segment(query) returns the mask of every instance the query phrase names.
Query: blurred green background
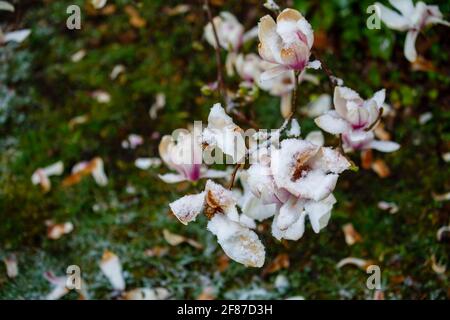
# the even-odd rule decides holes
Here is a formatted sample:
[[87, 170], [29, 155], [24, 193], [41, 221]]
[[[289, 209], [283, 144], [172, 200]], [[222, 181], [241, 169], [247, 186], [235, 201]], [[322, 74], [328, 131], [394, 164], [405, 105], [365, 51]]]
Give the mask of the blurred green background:
[[[204, 218], [186, 227], [169, 214], [168, 202], [196, 189], [187, 184], [167, 185], [158, 179], [157, 174], [168, 171], [164, 166], [157, 170], [140, 170], [133, 165], [136, 157], [157, 156], [158, 137], [195, 120], [206, 120], [209, 109], [219, 97], [202, 95], [200, 87], [215, 80], [216, 71], [213, 48], [203, 40], [203, 28], [207, 21], [199, 1], [144, 1], [110, 0], [107, 7], [97, 12], [84, 0], [15, 1], [16, 13], [0, 12], [2, 29], [32, 28], [31, 36], [21, 45], [10, 43], [0, 48], [0, 259], [16, 253], [20, 274], [14, 279], [7, 278], [4, 264], [0, 264], [0, 299], [40, 299], [52, 289], [42, 274], [47, 270], [63, 276], [68, 265], [79, 264], [91, 298], [111, 299], [111, 287], [98, 265], [104, 250], [111, 250], [121, 258], [128, 288], [165, 286], [175, 298], [197, 299], [209, 286], [214, 298], [250, 298], [277, 299], [300, 295], [308, 299], [368, 299], [374, 295], [365, 285], [368, 275], [362, 270], [352, 267], [336, 268], [336, 262], [349, 256], [371, 260], [382, 268], [382, 288], [387, 299], [446, 299], [450, 297], [448, 271], [438, 274], [432, 269], [432, 255], [441, 266], [449, 263], [449, 242], [436, 240], [436, 231], [449, 223], [450, 203], [433, 200], [432, 194], [447, 193], [450, 188], [450, 170], [441, 155], [450, 151], [450, 78], [448, 28], [435, 25], [418, 37], [417, 48], [435, 67], [427, 71], [414, 71], [402, 54], [405, 34], [386, 29], [370, 30], [366, 28], [367, 8], [373, 1], [360, 0], [306, 1], [278, 1], [279, 5], [298, 8], [311, 23], [315, 31], [317, 49], [335, 74], [366, 98], [384, 86], [387, 90], [387, 102], [395, 107], [396, 116], [384, 126], [403, 147], [393, 154], [374, 154], [389, 166], [392, 175], [382, 180], [373, 171], [345, 172], [335, 189], [338, 200], [327, 228], [317, 235], [309, 228], [298, 242], [278, 242], [270, 234], [270, 222], [263, 224], [260, 236], [267, 248], [266, 268], [250, 269], [231, 261], [227, 262], [213, 235], [206, 231]], [[45, 194], [29, 180], [34, 170], [62, 159], [65, 165], [65, 177], [76, 162], [102, 156], [109, 179], [108, 187], [100, 188], [90, 177], [71, 187], [61, 187], [63, 176], [51, 178], [52, 190]], [[270, 12], [262, 6], [263, 1], [214, 0], [211, 7], [215, 15], [224, 10], [234, 13], [247, 30], [256, 25], [259, 18]], [[259, 98], [242, 112], [256, 115], [255, 120], [267, 129], [280, 126], [279, 99], [261, 91]], [[298, 98], [299, 105], [305, 105], [321, 93], [332, 93], [326, 77], [318, 72], [320, 85], [302, 83]], [[74, 231], [58, 240], [47, 239], [46, 219], [74, 224]], [[171, 247], [162, 236], [163, 229], [194, 239], [205, 247], [200, 251], [186, 244]], [[66, 7], [75, 3], [82, 8], [82, 30], [66, 29]], [[159, 92], [165, 93], [168, 101], [156, 120], [149, 119], [148, 110]], [[351, 222], [362, 237], [362, 242], [347, 246], [341, 226]], [[146, 142], [136, 150], [123, 150], [120, 143], [131, 133], [141, 134]], [[395, 215], [378, 209], [377, 204], [381, 200], [394, 202], [401, 208]], [[109, 104], [98, 103], [90, 94], [96, 90], [104, 90], [112, 96]], [[80, 114], [90, 117], [86, 123], [70, 128], [69, 121]], [[317, 129], [311, 119], [300, 118], [303, 133]], [[110, 80], [110, 71], [120, 63], [127, 69], [115, 80]], [[179, 4], [189, 4], [187, 13], [171, 15], [170, 9]], [[449, 20], [450, 2], [433, 0]], [[289, 287], [276, 287], [275, 280], [280, 274], [288, 277]], [[157, 248], [167, 250], [166, 255], [150, 257], [145, 250]], [[77, 63], [71, 61], [72, 55], [83, 48], [87, 55]], [[430, 111], [434, 118], [421, 125], [418, 116]], [[244, 52], [256, 52], [257, 40], [245, 45]], [[289, 256], [289, 265], [269, 265], [285, 256]], [[236, 89], [239, 82], [237, 78], [227, 78], [227, 86]], [[72, 291], [64, 299], [75, 299], [79, 296]], [[138, 21], [131, 22], [130, 12], [136, 12]], [[353, 160], [359, 164], [359, 155], [353, 154]]]

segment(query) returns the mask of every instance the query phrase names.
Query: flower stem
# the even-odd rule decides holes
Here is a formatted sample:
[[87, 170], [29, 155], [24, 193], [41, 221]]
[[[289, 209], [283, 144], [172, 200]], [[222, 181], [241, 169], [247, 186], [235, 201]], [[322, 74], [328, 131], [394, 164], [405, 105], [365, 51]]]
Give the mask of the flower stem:
[[233, 189], [231, 188], [233, 188], [236, 177], [238, 171], [242, 166], [242, 164], [238, 163], [235, 167], [232, 173], [230, 183], [228, 189], [231, 190]]
[[370, 131], [376, 127], [380, 120], [382, 116], [383, 112], [383, 107], [380, 107], [377, 118], [375, 120], [370, 126], [363, 130], [367, 132]]

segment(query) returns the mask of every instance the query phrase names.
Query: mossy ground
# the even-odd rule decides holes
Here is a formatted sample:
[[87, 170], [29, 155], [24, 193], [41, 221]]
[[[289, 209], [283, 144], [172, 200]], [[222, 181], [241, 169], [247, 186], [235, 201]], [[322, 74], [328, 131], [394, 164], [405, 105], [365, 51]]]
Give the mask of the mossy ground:
[[[403, 147], [391, 154], [375, 154], [388, 164], [393, 174], [382, 180], [372, 171], [347, 172], [340, 178], [336, 194], [338, 201], [328, 227], [317, 235], [310, 228], [299, 242], [277, 242], [269, 235], [270, 225], [265, 225], [266, 232], [260, 234], [267, 249], [267, 265], [283, 252], [289, 255], [290, 267], [271, 274], [232, 262], [221, 272], [218, 266], [222, 251], [211, 234], [206, 231], [204, 218], [185, 228], [168, 213], [168, 203], [185, 193], [194, 191], [188, 184], [166, 185], [157, 178], [157, 170], [142, 171], [133, 166], [136, 156], [157, 156], [158, 139], [151, 138], [154, 133], [166, 134], [195, 120], [206, 120], [209, 108], [218, 98], [201, 96], [200, 86], [215, 79], [215, 63], [213, 49], [201, 39], [206, 16], [196, 1], [184, 1], [192, 6], [187, 14], [169, 16], [166, 9], [180, 3], [176, 1], [113, 1], [116, 11], [107, 15], [95, 14], [83, 0], [46, 1], [20, 1], [15, 14], [1, 13], [1, 18], [9, 27], [32, 27], [32, 36], [21, 46], [10, 44], [0, 48], [1, 137], [0, 142], [0, 238], [2, 258], [13, 252], [17, 254], [20, 272], [16, 279], [7, 279], [4, 264], [0, 265], [0, 299], [42, 298], [51, 288], [41, 274], [50, 270], [62, 275], [69, 264], [79, 265], [92, 298], [111, 298], [110, 286], [98, 267], [103, 250], [111, 250], [121, 258], [128, 288], [159, 286], [168, 288], [175, 298], [196, 298], [206, 286], [214, 286], [216, 298], [283, 298], [299, 294], [308, 299], [369, 298], [374, 294], [365, 287], [367, 273], [351, 267], [336, 270], [336, 262], [345, 257], [352, 256], [372, 260], [381, 267], [386, 299], [449, 299], [449, 272], [439, 275], [431, 269], [431, 256], [435, 255], [440, 264], [449, 264], [449, 244], [437, 242], [436, 235], [438, 228], [449, 223], [449, 203], [433, 201], [432, 194], [450, 191], [450, 171], [440, 155], [449, 151], [450, 133], [449, 52], [448, 29], [436, 25], [419, 37], [418, 48], [436, 67], [436, 71], [413, 72], [403, 55], [404, 34], [389, 30], [383, 25], [381, 30], [366, 29], [366, 9], [372, 0], [296, 1], [293, 5], [306, 15], [321, 38], [321, 51], [329, 66], [348, 85], [367, 97], [380, 88], [387, 88], [387, 101], [397, 107], [397, 116], [386, 127]], [[62, 177], [52, 178], [52, 190], [46, 194], [31, 184], [30, 177], [35, 169], [62, 159], [67, 171], [77, 162], [95, 157], [103, 157], [110, 182], [102, 189], [89, 178], [67, 189], [61, 186]], [[236, 1], [214, 1], [213, 11], [230, 10], [250, 29], [266, 12], [259, 0]], [[278, 99], [262, 94], [252, 107], [261, 127], [274, 128], [281, 124]], [[74, 222], [75, 231], [55, 241], [46, 238], [46, 219]], [[161, 235], [164, 228], [199, 241], [205, 248], [200, 251], [186, 244], [170, 247]], [[321, 85], [302, 84], [298, 104], [303, 105], [319, 94], [331, 91], [326, 79], [321, 75]], [[70, 31], [65, 28], [67, 5], [76, 3], [82, 7], [82, 30]], [[156, 120], [149, 119], [148, 110], [158, 92], [166, 93], [167, 105]], [[121, 142], [130, 132], [145, 136], [145, 144], [132, 152], [122, 149]], [[350, 221], [364, 240], [350, 247], [345, 242], [341, 227]], [[132, 27], [125, 9], [126, 5], [135, 7], [147, 24], [142, 28]], [[98, 104], [89, 94], [98, 88], [111, 93], [111, 103]], [[393, 215], [376, 208], [379, 200], [396, 202], [401, 209]], [[274, 288], [274, 279], [279, 273], [287, 276], [291, 286], [283, 292]], [[161, 257], [148, 257], [144, 251], [156, 246], [167, 247], [170, 253]], [[78, 115], [89, 115], [89, 122], [71, 129], [67, 122]], [[113, 82], [108, 76], [116, 64], [126, 65], [126, 72]], [[69, 57], [80, 49], [86, 49], [86, 58], [74, 64]], [[448, 1], [433, 0], [449, 18], [450, 8]], [[424, 112], [432, 112], [433, 119], [422, 126], [417, 119]], [[304, 133], [315, 128], [311, 119], [300, 119]], [[255, 52], [254, 41], [244, 49]], [[229, 85], [236, 87], [237, 79], [228, 79]], [[78, 298], [74, 292], [64, 298]]]

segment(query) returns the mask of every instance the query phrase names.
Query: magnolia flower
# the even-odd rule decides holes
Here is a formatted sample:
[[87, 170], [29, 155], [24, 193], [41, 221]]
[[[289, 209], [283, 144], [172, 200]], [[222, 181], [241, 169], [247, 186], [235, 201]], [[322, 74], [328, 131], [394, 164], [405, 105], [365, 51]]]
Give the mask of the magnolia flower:
[[[281, 142], [280, 148], [273, 148], [271, 152], [270, 161], [252, 164], [248, 170], [248, 183], [255, 196], [261, 199], [263, 204], [276, 204], [275, 216], [272, 226], [272, 234], [278, 239], [298, 240], [304, 234], [304, 221], [307, 214], [314, 231], [318, 232], [327, 225], [335, 199], [332, 192], [335, 187], [339, 174], [350, 167], [350, 163], [340, 154], [335, 150], [315, 144], [310, 141], [297, 139], [286, 139]], [[320, 143], [324, 140], [317, 139], [317, 133], [309, 135], [309, 138]]]
[[225, 171], [211, 170], [202, 165], [202, 157], [201, 134], [194, 129], [194, 131], [190, 132], [186, 130], [181, 130], [175, 139], [171, 136], [167, 135], [163, 137], [159, 145], [159, 154], [166, 166], [175, 171], [177, 171], [177, 174], [170, 173], [161, 175], [158, 176], [166, 183], [176, 183], [184, 181], [196, 181], [202, 178], [223, 178], [229, 174]]
[[450, 27], [450, 23], [442, 19], [443, 16], [437, 5], [428, 5], [421, 1], [417, 2], [415, 6], [412, 0], [388, 0], [391, 4], [398, 12], [390, 9], [380, 3], [375, 3], [377, 9], [376, 12], [380, 19], [391, 29], [402, 31], [407, 31], [404, 49], [405, 57], [411, 62], [417, 61], [417, 53], [415, 47], [415, 42], [420, 31], [426, 26], [434, 24], [442, 24]]
[[258, 49], [260, 55], [263, 59], [276, 65], [276, 66], [267, 71], [261, 76], [261, 80], [266, 80], [274, 77], [282, 73], [287, 70], [303, 71], [306, 67], [311, 67], [316, 69], [320, 67], [320, 63], [316, 62], [310, 63], [309, 59], [314, 40], [313, 30], [311, 26], [305, 18], [297, 10], [291, 9], [285, 9], [278, 15], [276, 23], [270, 15], [263, 16], [260, 21], [258, 28], [258, 34], [260, 42]]
[[264, 264], [265, 254], [265, 250], [257, 235], [249, 228], [240, 222], [240, 217], [236, 207], [237, 203], [232, 191], [226, 189], [210, 180], [208, 180], [206, 184], [204, 192], [194, 195], [185, 196], [170, 204], [171, 210], [180, 221], [185, 224], [195, 220], [200, 213], [204, 211], [206, 216], [210, 219], [207, 226], [208, 230], [217, 236], [218, 241], [225, 253], [232, 259], [247, 266], [256, 267], [260, 267]]
[[225, 111], [220, 103], [216, 103], [211, 109], [208, 119], [208, 126], [203, 130], [202, 137], [202, 141], [210, 148], [218, 147], [224, 154], [231, 156], [233, 163], [238, 163], [244, 159], [246, 152], [245, 142], [242, 129], [234, 123], [231, 117], [225, 113]]
[[49, 179], [50, 176], [55, 175], [60, 175], [63, 173], [64, 167], [62, 160], [57, 162], [44, 168], [38, 168], [33, 174], [31, 178], [32, 183], [35, 185], [40, 184], [44, 192], [48, 192], [51, 188], [51, 183]]
[[332, 134], [341, 134], [342, 136], [344, 151], [371, 149], [375, 149], [384, 152], [390, 152], [398, 150], [399, 146], [397, 143], [389, 141], [381, 141], [375, 140], [374, 133], [372, 132], [374, 123], [379, 120], [380, 111], [385, 99], [385, 90], [383, 89], [375, 93], [373, 97], [367, 100], [363, 100], [358, 93], [347, 87], [336, 87], [334, 93], [334, 104], [335, 110], [329, 111], [315, 119], [315, 123], [323, 130]]

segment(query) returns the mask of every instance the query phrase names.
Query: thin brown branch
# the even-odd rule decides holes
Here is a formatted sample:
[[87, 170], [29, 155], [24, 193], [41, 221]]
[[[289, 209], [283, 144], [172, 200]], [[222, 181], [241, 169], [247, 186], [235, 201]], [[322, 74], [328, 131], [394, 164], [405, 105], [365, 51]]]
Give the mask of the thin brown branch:
[[215, 53], [217, 69], [217, 80], [218, 84], [217, 88], [219, 95], [221, 95], [225, 106], [227, 103], [227, 95], [222, 70], [223, 70], [221, 58], [220, 48], [220, 44], [215, 24], [213, 22], [213, 17], [210, 6], [209, 0], [204, 0], [204, 6], [210, 24], [211, 24], [214, 37], [215, 44], [214, 49], [215, 47]]
[[232, 190], [233, 187], [235, 182], [236, 176], [238, 171], [242, 166], [242, 164], [238, 163], [235, 167], [232, 173], [230, 183], [228, 189], [231, 190]]
[[313, 52], [314, 58], [321, 62], [321, 68], [327, 76], [329, 81], [332, 88], [334, 88], [337, 84], [336, 78], [325, 62], [320, 56], [317, 51], [314, 50]]

